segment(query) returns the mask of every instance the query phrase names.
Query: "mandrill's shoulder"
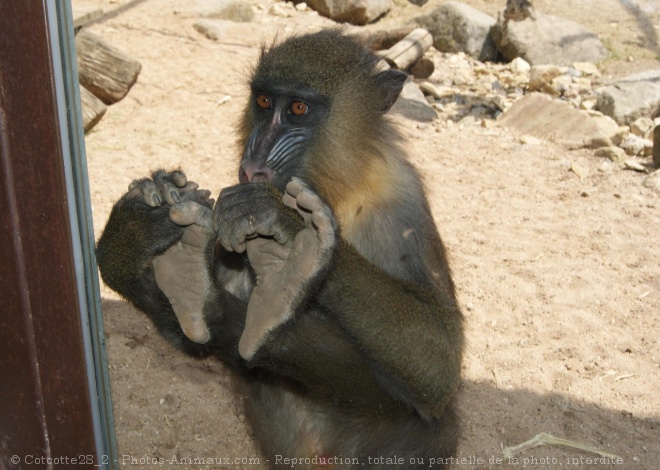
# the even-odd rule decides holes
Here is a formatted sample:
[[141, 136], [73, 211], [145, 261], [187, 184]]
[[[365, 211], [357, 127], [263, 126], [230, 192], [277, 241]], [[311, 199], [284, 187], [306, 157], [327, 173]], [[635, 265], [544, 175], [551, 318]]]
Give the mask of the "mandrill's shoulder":
[[435, 262], [436, 254], [443, 246], [432, 216], [420, 177], [415, 169], [406, 161], [401, 160], [398, 165], [391, 165], [371, 174], [380, 175], [375, 185], [365, 185], [365, 190], [360, 192], [360, 197], [354, 195], [350, 209], [344, 206], [338, 217], [340, 224], [342, 237], [369, 261], [397, 278], [421, 284], [428, 284], [432, 272], [436, 271]]

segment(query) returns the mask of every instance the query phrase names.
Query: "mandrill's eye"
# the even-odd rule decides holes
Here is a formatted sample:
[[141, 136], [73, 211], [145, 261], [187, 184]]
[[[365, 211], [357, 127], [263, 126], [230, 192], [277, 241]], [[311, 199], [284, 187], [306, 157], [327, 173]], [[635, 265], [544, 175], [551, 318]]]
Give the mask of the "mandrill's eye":
[[294, 115], [299, 116], [301, 116], [307, 113], [309, 109], [308, 105], [301, 101], [296, 101], [292, 103], [291, 107], [291, 111]]
[[263, 94], [258, 94], [256, 98], [257, 104], [260, 108], [265, 110], [271, 108], [271, 101], [269, 97], [267, 95]]

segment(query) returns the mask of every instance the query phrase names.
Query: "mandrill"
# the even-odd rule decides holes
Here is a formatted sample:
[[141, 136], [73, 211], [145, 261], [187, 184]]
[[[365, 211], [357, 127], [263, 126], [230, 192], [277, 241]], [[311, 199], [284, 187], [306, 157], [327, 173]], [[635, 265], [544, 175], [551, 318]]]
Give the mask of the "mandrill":
[[431, 462], [448, 462], [456, 451], [460, 426], [455, 401], [459, 384], [464, 340], [462, 315], [458, 306], [445, 250], [433, 220], [420, 176], [407, 160], [399, 134], [386, 115], [400, 93], [407, 75], [399, 71], [378, 69], [379, 60], [358, 41], [336, 29], [291, 38], [263, 51], [250, 79], [251, 94], [240, 121], [239, 138], [244, 150], [238, 168], [239, 184], [223, 189], [216, 204], [181, 172], [160, 172], [136, 181], [114, 207], [96, 250], [103, 280], [151, 318], [162, 334], [191, 355], [212, 354], [238, 372], [236, 379], [256, 441], [271, 468], [301, 466], [306, 468], [327, 465], [337, 468], [427, 468]]

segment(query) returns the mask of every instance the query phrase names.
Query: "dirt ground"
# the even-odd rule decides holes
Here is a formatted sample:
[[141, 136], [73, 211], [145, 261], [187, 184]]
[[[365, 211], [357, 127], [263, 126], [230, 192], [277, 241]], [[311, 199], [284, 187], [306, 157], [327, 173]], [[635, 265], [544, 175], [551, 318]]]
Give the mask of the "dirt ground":
[[[585, 151], [567, 151], [551, 142], [522, 144], [520, 137], [498, 127], [464, 126], [438, 122], [421, 129], [415, 122], [395, 117], [408, 139], [411, 159], [424, 176], [435, 218], [449, 251], [459, 298], [466, 317], [468, 345], [464, 363], [461, 403], [464, 425], [459, 457], [466, 459], [454, 468], [589, 468], [656, 469], [660, 467], [660, 195], [641, 185], [644, 175], [624, 170]], [[281, 35], [300, 33], [333, 24], [313, 13], [292, 11], [290, 19], [267, 14], [271, 0], [250, 1], [263, 7], [252, 23], [228, 23], [219, 42], [213, 42], [192, 29], [202, 10], [214, 2], [163, 0], [74, 0], [74, 6], [100, 6], [106, 11], [132, 6], [113, 18], [89, 28], [143, 64], [139, 80], [124, 100], [110, 107], [102, 121], [85, 137], [96, 234], [98, 238], [112, 206], [132, 181], [158, 167], [182, 167], [191, 178], [215, 193], [236, 181], [237, 149], [232, 131], [247, 97], [246, 77], [263, 41]], [[228, 389], [228, 371], [214, 358], [199, 360], [184, 356], [159, 337], [147, 319], [103, 285], [102, 294], [120, 465], [139, 468], [263, 468], [247, 427]], [[605, 78], [659, 67], [656, 32], [660, 24], [659, 2], [536, 0], [537, 10], [576, 19], [602, 37], [612, 56], [600, 66]], [[517, 461], [498, 460], [503, 448], [524, 442], [542, 431], [622, 456], [623, 465], [600, 465], [586, 460], [597, 455], [560, 446], [537, 447], [517, 455]], [[386, 26], [418, 13], [418, 8], [398, 0], [396, 12], [376, 26]], [[494, 16], [504, 0], [465, 1]], [[217, 459], [218, 464], [191, 465], [185, 459]], [[632, 15], [636, 4], [643, 16]]]

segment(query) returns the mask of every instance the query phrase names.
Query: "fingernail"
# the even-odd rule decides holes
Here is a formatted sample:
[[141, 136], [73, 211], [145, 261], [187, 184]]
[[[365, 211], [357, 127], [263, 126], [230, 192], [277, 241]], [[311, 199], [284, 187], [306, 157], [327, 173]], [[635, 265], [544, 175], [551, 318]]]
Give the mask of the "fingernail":
[[153, 198], [156, 206], [160, 206], [162, 203], [162, 201], [159, 195], [157, 194], [155, 194]]
[[180, 198], [177, 191], [175, 190], [171, 190], [170, 193], [171, 199], [176, 203], [180, 202]]

